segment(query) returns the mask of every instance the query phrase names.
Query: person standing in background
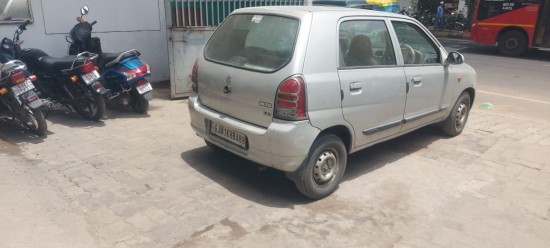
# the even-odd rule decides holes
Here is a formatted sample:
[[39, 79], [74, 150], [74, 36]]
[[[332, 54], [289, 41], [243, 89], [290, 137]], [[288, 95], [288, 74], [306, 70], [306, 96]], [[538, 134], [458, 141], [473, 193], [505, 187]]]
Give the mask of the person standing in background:
[[436, 11], [435, 26], [435, 30], [442, 30], [443, 28], [443, 23], [444, 7], [444, 3], [445, 2], [441, 1], [439, 6], [438, 6]]

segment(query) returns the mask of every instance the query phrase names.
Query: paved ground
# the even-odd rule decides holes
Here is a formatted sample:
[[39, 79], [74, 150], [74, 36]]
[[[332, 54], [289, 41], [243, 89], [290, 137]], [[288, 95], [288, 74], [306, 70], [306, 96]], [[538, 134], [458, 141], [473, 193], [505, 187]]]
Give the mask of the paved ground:
[[165, 91], [156, 89], [157, 98], [152, 101], [149, 116], [139, 116], [123, 109], [109, 110], [109, 119], [99, 123], [86, 122], [77, 115], [58, 111], [52, 114], [48, 120], [50, 135], [44, 140], [32, 136], [8, 122], [0, 121], [0, 247], [348, 247], [549, 247], [550, 234], [550, 121], [533, 121], [477, 108], [481, 102], [476, 102], [466, 129], [462, 135], [449, 139], [441, 135], [438, 129], [429, 127], [350, 156], [346, 178], [336, 193], [323, 200], [311, 202], [302, 197], [282, 173], [272, 170], [259, 171], [252, 163], [225, 153], [214, 153], [189, 128], [187, 100], [167, 100]]

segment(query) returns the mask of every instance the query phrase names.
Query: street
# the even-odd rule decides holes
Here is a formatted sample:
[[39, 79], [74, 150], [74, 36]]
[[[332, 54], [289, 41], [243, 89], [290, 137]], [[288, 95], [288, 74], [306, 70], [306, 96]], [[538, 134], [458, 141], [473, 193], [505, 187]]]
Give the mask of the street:
[[47, 120], [50, 133], [44, 140], [7, 121], [0, 119], [0, 247], [331, 247], [547, 247], [550, 242], [550, 122], [550, 51], [540, 51], [521, 58], [509, 58], [498, 55], [494, 47], [480, 46], [463, 40], [441, 39], [446, 49], [463, 53], [467, 61], [478, 73], [478, 92], [464, 133], [454, 138], [447, 138], [434, 125], [350, 155], [343, 183], [333, 195], [319, 201], [311, 201], [303, 197], [283, 173], [270, 169], [261, 170], [253, 163], [230, 154], [211, 150], [190, 129], [186, 99], [169, 100], [169, 86], [155, 84], [155, 98], [151, 101], [149, 114], [144, 116], [120, 107], [107, 108], [108, 119], [98, 123], [85, 121], [75, 113], [58, 110], [51, 113]]
[[499, 55], [496, 46], [474, 44], [469, 41], [454, 39], [439, 39], [448, 51], [458, 51], [464, 54], [467, 63], [476, 69], [478, 76], [477, 92], [479, 97], [476, 101], [478, 105], [483, 102], [491, 102], [495, 107], [494, 111], [501, 113], [529, 118], [533, 118], [539, 121], [548, 121], [550, 117], [550, 86], [547, 79], [550, 75], [550, 51], [532, 51], [525, 56], [520, 58], [512, 58]]

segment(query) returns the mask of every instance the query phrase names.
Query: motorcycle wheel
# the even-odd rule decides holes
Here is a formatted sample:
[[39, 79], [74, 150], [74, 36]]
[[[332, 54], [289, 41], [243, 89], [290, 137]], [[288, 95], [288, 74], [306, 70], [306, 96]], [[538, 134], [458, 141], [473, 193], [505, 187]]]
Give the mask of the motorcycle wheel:
[[102, 95], [98, 93], [94, 92], [90, 94], [92, 95], [87, 95], [76, 101], [70, 105], [75, 109], [76, 112], [85, 118], [92, 121], [98, 121], [104, 116], [106, 109], [105, 101]]
[[18, 120], [33, 133], [39, 136], [47, 136], [47, 124], [44, 116], [40, 109], [32, 109], [28, 106], [24, 106], [21, 114], [17, 116]]
[[136, 112], [142, 114], [146, 114], [148, 110], [149, 106], [149, 101], [142, 95], [137, 92], [137, 90], [133, 89], [130, 93], [130, 99], [129, 104], [132, 109]]

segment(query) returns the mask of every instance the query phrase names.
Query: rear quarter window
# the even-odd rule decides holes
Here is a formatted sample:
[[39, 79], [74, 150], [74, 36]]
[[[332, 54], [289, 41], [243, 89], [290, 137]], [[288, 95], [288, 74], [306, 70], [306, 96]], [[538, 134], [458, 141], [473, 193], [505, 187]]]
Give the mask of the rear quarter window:
[[292, 56], [299, 27], [299, 20], [292, 18], [279, 16], [246, 14], [230, 15], [211, 37], [205, 47], [205, 57], [208, 60], [235, 67], [262, 72], [273, 72], [281, 68], [289, 62]]

